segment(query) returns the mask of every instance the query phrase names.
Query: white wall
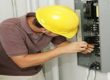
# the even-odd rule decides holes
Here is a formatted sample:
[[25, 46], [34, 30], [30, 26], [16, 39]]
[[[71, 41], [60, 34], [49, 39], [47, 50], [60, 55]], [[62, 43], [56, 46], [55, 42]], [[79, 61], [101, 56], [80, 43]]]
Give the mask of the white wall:
[[[76, 54], [74, 55], [67, 55], [61, 56], [60, 60], [59, 58], [60, 62], [60, 70], [59, 68], [60, 72], [60, 76], [61, 80], [87, 80], [88, 70], [89, 69], [81, 66], [78, 66], [77, 63], [77, 55]], [[106, 73], [96, 72], [96, 79], [95, 80], [110, 80], [110, 76], [109, 78], [110, 74], [108, 73]], [[66, 5], [74, 9], [74, 0], [56, 0], [57, 2], [57, 4], [61, 4]], [[94, 75], [94, 71], [90, 71], [90, 73], [89, 80], [94, 80]]]
[[[58, 58], [56, 58], [52, 60], [47, 63], [49, 65], [47, 66], [46, 64], [45, 68], [46, 66], [46, 76], [47, 80], [86, 80], [88, 72], [88, 69], [86, 68], [81, 67], [77, 65], [77, 55], [75, 54], [71, 54], [73, 55], [65, 55], [61, 56]], [[57, 4], [66, 5], [74, 9], [74, 0], [0, 0], [0, 22], [6, 19], [7, 18], [19, 16], [23, 15], [27, 12], [34, 11], [39, 7], [50, 5], [52, 5], [56, 3]], [[106, 73], [96, 72], [96, 80], [110, 80], [109, 78], [109, 74]], [[93, 70], [92, 72], [91, 70], [90, 79], [88, 80], [93, 80], [94, 74]]]
[[13, 15], [13, 11], [12, 7], [11, 2], [10, 0], [0, 0], [0, 7], [1, 5], [0, 10], [0, 22], [6, 18], [14, 16]]

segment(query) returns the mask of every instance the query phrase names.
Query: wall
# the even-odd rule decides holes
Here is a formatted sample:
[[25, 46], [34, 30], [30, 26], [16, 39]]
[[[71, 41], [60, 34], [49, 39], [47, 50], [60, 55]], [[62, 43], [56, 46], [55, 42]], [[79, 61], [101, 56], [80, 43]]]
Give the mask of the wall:
[[[76, 55], [72, 54], [74, 55], [65, 55], [60, 57], [59, 61], [60, 65], [59, 63], [60, 67], [59, 71], [60, 69], [60, 80], [87, 80], [88, 73], [88, 69], [84, 67], [80, 66], [77, 65], [77, 55], [75, 54]], [[96, 72], [96, 79], [95, 80], [110, 80], [109, 75], [110, 77], [110, 74], [108, 73], [106, 73]], [[68, 6], [74, 9], [74, 0], [57, 0], [57, 4], [67, 5]], [[90, 71], [90, 73], [89, 80], [94, 80], [95, 74], [94, 71]]]
[[54, 0], [0, 0], [0, 7], [1, 5], [0, 10], [0, 22], [7, 18], [19, 16], [21, 16], [28, 12], [32, 11], [33, 12], [34, 11], [39, 7], [50, 5], [54, 4], [55, 3]]
[[[0, 2], [1, 7], [0, 7], [0, 21], [4, 20], [5, 18], [12, 17], [13, 15], [12, 5], [10, 5], [11, 4], [11, 1], [10, 0], [2, 0]], [[6, 8], [6, 7], [8, 7]], [[9, 8], [7, 9], [7, 8]]]

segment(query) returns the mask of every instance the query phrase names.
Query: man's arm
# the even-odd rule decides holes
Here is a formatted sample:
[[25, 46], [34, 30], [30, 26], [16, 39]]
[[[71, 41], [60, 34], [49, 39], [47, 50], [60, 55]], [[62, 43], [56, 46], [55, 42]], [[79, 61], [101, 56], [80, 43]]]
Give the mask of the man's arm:
[[64, 41], [66, 42], [63, 42], [57, 45], [54, 46], [56, 47], [60, 47], [68, 45], [70, 42], [68, 41]]
[[[10, 56], [10, 57], [20, 68], [24, 68], [38, 65], [43, 64], [45, 62], [46, 62], [51, 59], [58, 56], [63, 54], [67, 54], [79, 52], [84, 51], [87, 49], [87, 43], [85, 42], [73, 42], [64, 46], [61, 46], [47, 52], [45, 52], [38, 54], [39, 53], [34, 54], [30, 54], [17, 56]], [[89, 50], [89, 52], [93, 51], [91, 50], [93, 49]]]
[[59, 50], [59, 48], [57, 48], [55, 49], [47, 52], [39, 53], [31, 54], [16, 56], [10, 56], [11, 59], [21, 68], [31, 67], [34, 66], [43, 64], [43, 63], [48, 61], [49, 60], [62, 54], [63, 54], [63, 51]]

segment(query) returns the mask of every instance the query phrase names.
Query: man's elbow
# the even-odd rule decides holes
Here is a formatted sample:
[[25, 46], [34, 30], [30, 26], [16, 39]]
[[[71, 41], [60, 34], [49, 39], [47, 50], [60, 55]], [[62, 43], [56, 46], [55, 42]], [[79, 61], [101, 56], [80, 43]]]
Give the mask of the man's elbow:
[[28, 67], [30, 66], [28, 66], [24, 63], [16, 63], [19, 68], [23, 69]]

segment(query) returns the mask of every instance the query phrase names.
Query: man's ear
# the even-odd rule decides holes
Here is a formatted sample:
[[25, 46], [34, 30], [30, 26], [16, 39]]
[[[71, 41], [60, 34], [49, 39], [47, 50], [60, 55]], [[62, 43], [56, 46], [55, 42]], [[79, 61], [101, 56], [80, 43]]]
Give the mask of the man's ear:
[[44, 28], [40, 28], [41, 32], [46, 33], [48, 31]]

